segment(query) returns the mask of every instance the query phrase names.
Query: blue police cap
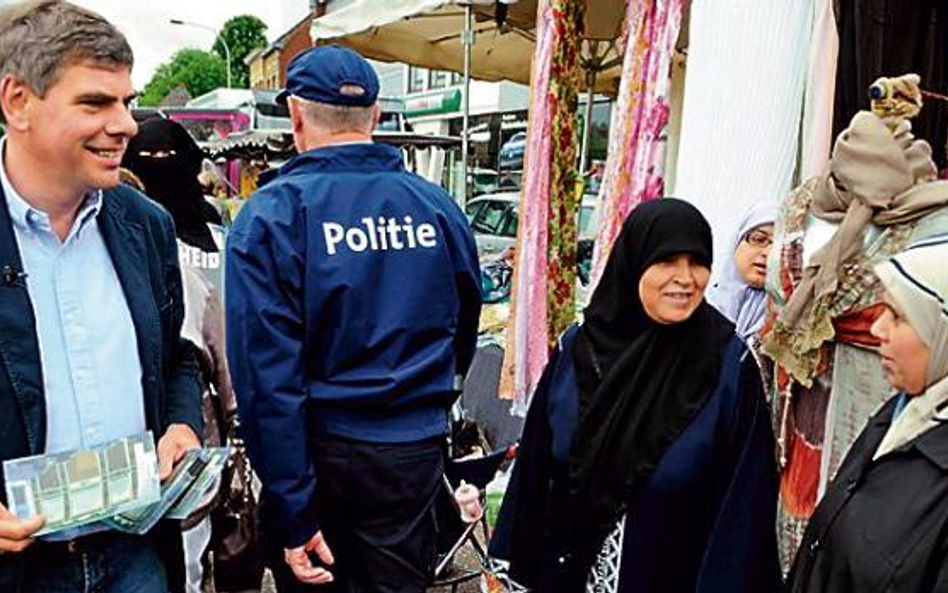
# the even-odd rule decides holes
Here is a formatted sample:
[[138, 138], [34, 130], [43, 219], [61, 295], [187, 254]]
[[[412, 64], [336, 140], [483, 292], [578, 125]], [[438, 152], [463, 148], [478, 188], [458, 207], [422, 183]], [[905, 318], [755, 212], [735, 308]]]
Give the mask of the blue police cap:
[[379, 90], [379, 82], [375, 70], [362, 56], [350, 49], [336, 45], [325, 45], [311, 48], [296, 55], [291, 61], [287, 70], [287, 84], [285, 89], [276, 96], [277, 103], [284, 104], [290, 95], [317, 102], [334, 105], [355, 106], [369, 106], [375, 104]]

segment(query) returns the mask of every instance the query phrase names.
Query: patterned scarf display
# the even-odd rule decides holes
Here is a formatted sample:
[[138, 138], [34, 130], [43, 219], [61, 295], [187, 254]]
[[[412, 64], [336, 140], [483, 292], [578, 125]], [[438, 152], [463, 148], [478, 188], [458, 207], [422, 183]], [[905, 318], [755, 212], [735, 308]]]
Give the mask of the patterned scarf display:
[[538, 4], [536, 48], [531, 86], [530, 117], [519, 211], [518, 241], [505, 362], [501, 377], [500, 393], [515, 399], [515, 411], [525, 412], [527, 394], [532, 390], [544, 367], [553, 341], [575, 318], [574, 292], [576, 261], [576, 217], [579, 195], [575, 167], [578, 143], [576, 115], [579, 91], [583, 78], [579, 60], [585, 4], [582, 0], [542, 0]]
[[608, 157], [600, 197], [602, 201], [601, 223], [595, 245], [590, 292], [596, 285], [623, 222], [634, 207], [642, 202], [660, 197], [664, 192], [663, 166], [665, 151], [664, 131], [669, 119], [670, 66], [682, 17], [682, 0], [628, 1], [625, 25], [625, 51], [620, 88], [611, 122]]
[[[574, 167], [578, 142], [576, 132], [576, 97], [582, 81], [579, 58], [584, 1], [550, 0], [539, 2], [528, 142], [521, 202], [517, 260], [504, 369], [499, 392], [515, 399], [515, 411], [525, 411], [528, 397], [545, 366], [552, 341], [575, 319], [575, 251], [576, 239], [575, 218], [580, 191]], [[682, 0], [628, 0], [621, 44], [626, 48], [620, 90], [611, 125], [609, 155], [603, 185], [603, 214], [594, 258], [596, 279], [624, 220], [636, 204], [662, 196], [664, 185], [661, 177], [664, 149], [663, 133], [669, 114], [667, 96], [670, 85], [670, 63], [681, 22]]]

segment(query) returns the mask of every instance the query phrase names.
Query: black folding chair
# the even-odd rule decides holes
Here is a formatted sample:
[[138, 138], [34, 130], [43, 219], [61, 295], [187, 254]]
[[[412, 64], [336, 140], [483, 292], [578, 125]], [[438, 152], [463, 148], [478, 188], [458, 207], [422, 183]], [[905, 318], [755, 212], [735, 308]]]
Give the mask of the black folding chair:
[[[486, 565], [487, 558], [486, 545], [489, 538], [489, 530], [487, 518], [485, 489], [503, 463], [515, 457], [517, 445], [513, 445], [497, 450], [483, 457], [451, 460], [446, 463], [442, 489], [436, 502], [436, 517], [439, 556], [435, 571], [435, 581], [432, 586], [450, 586], [452, 593], [456, 593], [460, 584], [479, 577]], [[453, 493], [463, 481], [477, 488], [484, 513], [477, 521], [466, 523], [461, 519], [461, 512]], [[473, 569], [458, 569], [454, 563], [455, 555], [469, 543], [478, 565]], [[478, 540], [477, 527], [481, 529], [482, 540]]]

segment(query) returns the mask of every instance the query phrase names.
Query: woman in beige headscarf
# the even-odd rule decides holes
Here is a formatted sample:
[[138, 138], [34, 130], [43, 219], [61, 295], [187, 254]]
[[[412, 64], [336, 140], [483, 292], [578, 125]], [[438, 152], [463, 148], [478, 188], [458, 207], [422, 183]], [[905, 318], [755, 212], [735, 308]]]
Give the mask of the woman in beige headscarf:
[[877, 591], [922, 592], [948, 591], [948, 275], [943, 268], [948, 260], [948, 234], [919, 241], [874, 269], [884, 288], [884, 310], [870, 330], [879, 341], [884, 376], [897, 392], [870, 421], [851, 449], [811, 519], [791, 573], [788, 589], [794, 593]]

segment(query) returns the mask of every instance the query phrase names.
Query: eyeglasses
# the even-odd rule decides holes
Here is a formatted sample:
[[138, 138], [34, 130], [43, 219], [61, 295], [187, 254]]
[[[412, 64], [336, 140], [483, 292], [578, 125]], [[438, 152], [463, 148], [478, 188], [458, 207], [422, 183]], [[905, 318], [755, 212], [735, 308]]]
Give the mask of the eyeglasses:
[[753, 230], [744, 236], [744, 241], [755, 247], [763, 248], [770, 247], [773, 242], [773, 235], [762, 230]]

